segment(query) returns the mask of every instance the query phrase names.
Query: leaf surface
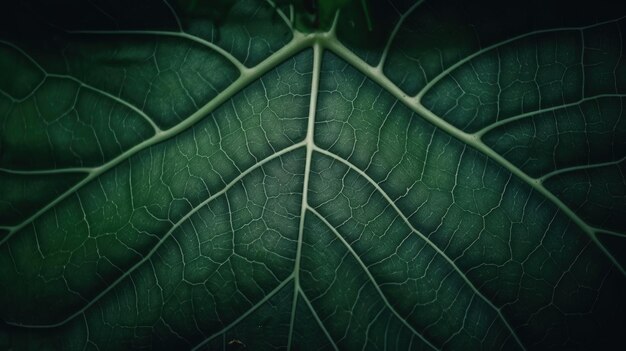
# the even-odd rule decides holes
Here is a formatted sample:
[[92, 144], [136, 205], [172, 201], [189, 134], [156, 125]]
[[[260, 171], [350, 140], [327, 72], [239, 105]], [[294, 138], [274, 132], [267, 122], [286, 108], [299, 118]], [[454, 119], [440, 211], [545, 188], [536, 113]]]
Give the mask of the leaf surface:
[[579, 4], [440, 1], [392, 1], [375, 3], [365, 19], [362, 4], [347, 4], [325, 32], [303, 33], [293, 27], [295, 13], [288, 4], [246, 0], [221, 8], [182, 2], [70, 1], [64, 10], [37, 1], [10, 4], [0, 37], [0, 347], [17, 349], [349, 349], [621, 349], [625, 346], [626, 241], [626, 108], [625, 8], [616, 4], [586, 8]]

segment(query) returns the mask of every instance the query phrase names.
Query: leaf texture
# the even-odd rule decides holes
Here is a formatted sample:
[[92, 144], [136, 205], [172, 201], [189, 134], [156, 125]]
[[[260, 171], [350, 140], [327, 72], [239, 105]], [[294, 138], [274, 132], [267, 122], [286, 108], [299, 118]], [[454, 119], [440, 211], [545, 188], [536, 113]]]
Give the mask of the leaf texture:
[[622, 349], [626, 344], [626, 279], [626, 59], [625, 50], [626, 10], [622, 4], [534, 3], [390, 0], [373, 4], [371, 41], [357, 38], [365, 20], [348, 6], [338, 13], [329, 31], [305, 33], [293, 27], [293, 8], [282, 3], [240, 0], [223, 13], [201, 5], [194, 12], [182, 1], [95, 1], [69, 1], [65, 9], [34, 1], [11, 5], [0, 35], [0, 347], [17, 350], [194, 349], [390, 350], [465, 349]]

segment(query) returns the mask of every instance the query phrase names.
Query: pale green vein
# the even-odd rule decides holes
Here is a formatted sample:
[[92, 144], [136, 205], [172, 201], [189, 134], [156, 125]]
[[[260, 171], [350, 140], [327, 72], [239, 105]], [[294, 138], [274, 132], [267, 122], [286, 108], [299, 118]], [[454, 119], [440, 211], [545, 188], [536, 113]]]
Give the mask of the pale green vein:
[[161, 132], [148, 139], [136, 145], [102, 165], [93, 169], [86, 177], [19, 224], [14, 226], [10, 227], [10, 232], [4, 238], [0, 239], [0, 245], [4, 244], [17, 232], [32, 222], [72, 194], [94, 179], [141, 151], [161, 142], [169, 139], [188, 129], [233, 96], [238, 93], [245, 87], [259, 78], [264, 74], [277, 66], [303, 49], [311, 43], [312, 38], [304, 37], [298, 37], [250, 70], [243, 74], [234, 82], [209, 102], [203, 106], [180, 123], [170, 129]]
[[294, 266], [294, 287], [290, 326], [288, 341], [288, 350], [291, 350], [292, 339], [295, 317], [297, 297], [297, 290], [300, 285], [300, 266], [302, 246], [304, 231], [305, 216], [308, 199], [309, 175], [311, 171], [311, 161], [314, 143], [314, 137], [315, 115], [317, 108], [317, 99], [319, 87], [319, 81], [322, 57], [322, 47], [316, 42], [313, 48], [314, 61], [313, 59], [313, 69], [311, 85], [311, 95], [310, 99], [307, 132], [304, 142], [306, 146], [306, 155], [304, 175], [299, 228], [296, 255]]
[[147, 254], [97, 295], [87, 304], [60, 322], [44, 325], [30, 325], [7, 321], [6, 323], [11, 325], [28, 328], [51, 328], [60, 326], [67, 323], [83, 313], [118, 285], [122, 281], [150, 259], [153, 255], [175, 231], [178, 228], [194, 214], [215, 199], [223, 195], [236, 184], [242, 180], [246, 176], [257, 169], [277, 158], [306, 145], [302, 142], [292, 145], [276, 153], [269, 156], [263, 160], [244, 171], [231, 181], [221, 190], [215, 193], [200, 203], [188, 212], [171, 227], [159, 240]]
[[625, 161], [626, 160], [626, 156], [616, 160], [589, 164], [579, 165], [557, 169], [546, 174], [536, 179], [542, 183], [548, 179], [557, 175], [582, 170], [590, 170], [595, 168], [599, 168], [617, 165]]
[[275, 1], [270, 0], [266, 0], [266, 2], [270, 4], [271, 8], [272, 7], [285, 23], [289, 29], [293, 31], [295, 30], [290, 19], [286, 16], [284, 12], [279, 8], [275, 2]]
[[423, 342], [436, 351], [438, 349], [411, 325], [398, 313], [388, 300], [380, 288], [377, 282], [365, 264], [350, 245], [338, 232], [334, 226], [327, 221], [317, 210], [309, 206], [307, 209], [322, 221], [333, 233], [337, 238], [346, 248], [361, 267], [379, 295], [385, 305], [397, 319], [415, 335], [419, 337]]
[[[21, 98], [17, 98], [11, 95], [4, 91], [0, 90], [0, 94], [12, 101], [12, 102], [17, 103], [21, 103], [26, 101], [32, 97], [38, 90], [38, 89], [44, 85], [46, 81], [46, 77], [44, 75], [44, 77], [36, 86], [32, 88], [31, 92]], [[0, 43], [5, 43], [1, 41], [0, 39]]]
[[12, 169], [0, 167], [0, 172], [3, 172], [11, 174], [22, 175], [49, 175], [56, 174], [79, 173], [88, 173], [92, 172], [93, 168], [91, 167], [73, 167], [50, 169], [23, 170], [19, 169]]
[[473, 133], [474, 136], [481, 138], [487, 133], [494, 129], [512, 122], [516, 121], [541, 114], [560, 110], [581, 105], [585, 102], [605, 98], [625, 98], [626, 94], [600, 94], [592, 96], [586, 97], [574, 102], [536, 110], [505, 118], [489, 125]]
[[471, 289], [479, 297], [496, 312], [519, 346], [525, 350], [525, 348], [521, 341], [502, 313], [500, 308], [496, 306], [480, 292], [470, 280], [466, 276], [453, 260], [449, 257], [436, 245], [427, 237], [417, 230], [386, 192], [381, 188], [379, 184], [363, 171], [348, 161], [324, 149], [315, 146], [315, 151], [340, 162], [350, 169], [358, 174], [370, 183], [383, 197], [398, 214], [405, 224], [416, 234], [438, 253], [456, 272]]
[[130, 109], [144, 119], [152, 127], [154, 132], [158, 134], [162, 130], [157, 126], [153, 120], [137, 107], [117, 96], [111, 94], [103, 90], [88, 84], [77, 78], [70, 75], [57, 74], [49, 73], [30, 55], [20, 47], [12, 43], [0, 39], [0, 43], [8, 46], [17, 51], [30, 61], [35, 67], [43, 73], [44, 78], [33, 90], [28, 96], [17, 101], [26, 99], [37, 91], [37, 89], [43, 85], [48, 77], [50, 78], [65, 79], [72, 81], [80, 86], [110, 99]]
[[335, 350], [339, 350], [339, 348], [334, 341], [332, 337], [324, 325], [319, 316], [312, 305], [310, 300], [303, 291], [301, 287], [298, 287], [298, 292], [307, 306], [313, 317], [318, 325], [329, 341]]
[[529, 37], [542, 34], [572, 31], [581, 31], [611, 23], [615, 23], [625, 18], [625, 16], [615, 19], [596, 23], [588, 26], [578, 27], [568, 27], [552, 28], [533, 31], [510, 38], [481, 49], [471, 54], [460, 60], [443, 71], [424, 86], [415, 96], [419, 102], [425, 94], [436, 84], [442, 79], [447, 76], [453, 71], [464, 64], [481, 55], [494, 49], [496, 49], [510, 43]]
[[382, 73], [389, 51], [393, 41], [397, 35], [398, 32], [402, 26], [407, 17], [411, 15], [425, 0], [419, 0], [412, 5], [404, 14], [402, 14], [397, 23], [394, 27], [386, 43], [382, 53], [380, 61], [377, 66], [378, 71]]
[[119, 97], [111, 94], [101, 89], [95, 87], [86, 83], [81, 80], [70, 75], [57, 74], [47, 73], [46, 71], [46, 75], [51, 78], [64, 79], [72, 81], [78, 84], [81, 88], [85, 88], [112, 100], [130, 109], [136, 113], [140, 116], [148, 123], [149, 123], [153, 130], [157, 134], [162, 131], [151, 118], [138, 108], [130, 103]]
[[421, 104], [420, 100], [406, 94], [397, 86], [385, 76], [378, 74], [375, 67], [370, 66], [341, 44], [331, 39], [324, 40], [324, 45], [367, 77], [384, 88], [419, 116], [448, 134], [483, 154], [515, 175], [553, 203], [568, 217], [587, 234], [594, 243], [618, 269], [626, 277], [626, 270], [619, 262], [598, 239], [590, 226], [584, 221], [570, 208], [566, 205], [555, 195], [542, 185], [540, 181], [533, 178], [482, 142], [477, 136], [464, 132], [438, 116]]
[[191, 349], [191, 351], [195, 351], [202, 348], [212, 340], [216, 337], [221, 335], [227, 332], [238, 324], [254, 312], [264, 304], [266, 303], [279, 292], [293, 279], [293, 275], [291, 275], [282, 282], [275, 288], [249, 309], [244, 313], [232, 322], [225, 327], [218, 331], [214, 333]]
[[595, 231], [600, 234], [604, 234], [622, 238], [626, 239], [626, 233], [619, 232], [605, 229], [601, 228], [594, 228]]
[[175, 20], [180, 31], [184, 30], [180, 19], [178, 15], [174, 9], [169, 2], [170, 1], [164, 0], [163, 1], [165, 5], [169, 10], [172, 14]]
[[25, 57], [43, 73], [46, 74], [46, 70], [31, 56], [21, 48], [18, 46], [12, 43], [5, 40], [0, 39], [0, 44], [3, 44], [8, 46], [12, 48], [17, 51]]

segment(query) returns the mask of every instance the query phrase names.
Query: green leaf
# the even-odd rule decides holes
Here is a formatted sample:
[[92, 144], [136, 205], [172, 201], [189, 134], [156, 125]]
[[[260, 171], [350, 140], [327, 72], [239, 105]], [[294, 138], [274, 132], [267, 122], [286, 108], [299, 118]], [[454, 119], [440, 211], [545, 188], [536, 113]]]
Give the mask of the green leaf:
[[374, 350], [384, 349], [623, 349], [626, 345], [626, 41], [626, 8], [616, 3], [463, 1], [313, 2], [319, 8], [317, 25], [306, 24], [305, 2], [223, 1], [66, 1], [62, 4], [32, 0], [3, 4], [0, 32], [0, 347], [4, 349], [212, 349]]

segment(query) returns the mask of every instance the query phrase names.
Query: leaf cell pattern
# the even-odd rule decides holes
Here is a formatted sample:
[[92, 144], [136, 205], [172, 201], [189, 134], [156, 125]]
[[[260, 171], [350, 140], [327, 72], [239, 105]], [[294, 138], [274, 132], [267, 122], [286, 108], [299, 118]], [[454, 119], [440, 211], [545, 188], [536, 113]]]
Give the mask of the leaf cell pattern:
[[[374, 34], [386, 39], [378, 50], [358, 46], [348, 38], [354, 13], [340, 12], [327, 33], [303, 33], [293, 27], [293, 11], [268, 1], [239, 1], [222, 19], [191, 15], [178, 3], [162, 1], [127, 3], [97, 1], [75, 4], [86, 15], [79, 19], [50, 14], [49, 22], [62, 30], [62, 39], [49, 45], [1, 32], [0, 42], [0, 347], [18, 349], [292, 349], [367, 350], [390, 349], [619, 349], [624, 346], [626, 254], [625, 99], [624, 8], [592, 9], [584, 16], [569, 13], [545, 18], [552, 5], [464, 4], [458, 1], [387, 1], [377, 5], [390, 13], [387, 28]], [[526, 14], [528, 21], [493, 15], [500, 11]]]

